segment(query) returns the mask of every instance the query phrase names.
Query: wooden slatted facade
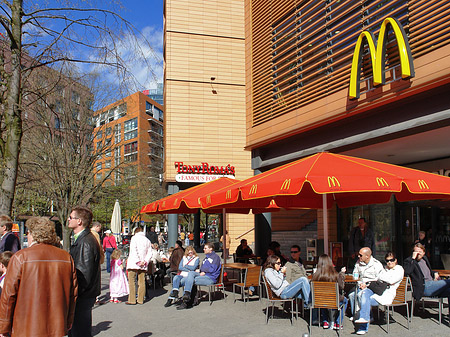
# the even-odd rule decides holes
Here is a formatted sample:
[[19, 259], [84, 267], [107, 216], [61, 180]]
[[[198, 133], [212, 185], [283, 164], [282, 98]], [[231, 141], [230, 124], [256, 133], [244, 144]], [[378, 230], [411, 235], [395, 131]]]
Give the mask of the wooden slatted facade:
[[[407, 33], [413, 58], [421, 57], [450, 43], [450, 1], [438, 0], [385, 1], [379, 0], [357, 1], [325, 0], [248, 0], [251, 28], [251, 63], [247, 74], [250, 78], [251, 87], [247, 90], [251, 100], [247, 106], [250, 121], [248, 127], [258, 126], [340, 91], [348, 88], [354, 46], [362, 30], [370, 30], [376, 38], [382, 22], [386, 17], [397, 18]], [[399, 61], [397, 47], [393, 33], [389, 31], [386, 61], [386, 82], [398, 79]], [[371, 90], [370, 81], [372, 74], [372, 66], [365, 47], [365, 55], [362, 68], [360, 89], [362, 93]]]

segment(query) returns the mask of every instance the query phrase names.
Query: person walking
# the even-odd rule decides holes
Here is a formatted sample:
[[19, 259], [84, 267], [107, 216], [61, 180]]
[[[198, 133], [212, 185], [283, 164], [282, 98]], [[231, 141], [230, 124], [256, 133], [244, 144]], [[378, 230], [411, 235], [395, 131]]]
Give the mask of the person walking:
[[105, 236], [103, 240], [103, 250], [105, 251], [106, 259], [106, 268], [108, 273], [110, 273], [111, 272], [110, 259], [112, 253], [116, 248], [117, 250], [117, 245], [115, 237], [112, 234], [111, 230], [106, 230], [105, 232]]
[[19, 238], [12, 232], [13, 222], [9, 216], [5, 215], [0, 215], [0, 233], [1, 237], [0, 244], [0, 253], [7, 251], [12, 251], [10, 252], [14, 253], [21, 249]]
[[78, 286], [77, 281], [77, 274], [73, 260], [67, 252], [55, 246], [60, 243], [56, 235], [54, 223], [45, 217], [32, 217], [25, 222], [28, 229], [28, 239], [29, 247], [14, 254], [10, 260], [2, 294], [0, 301], [0, 336], [25, 337], [37, 336], [56, 337], [66, 336], [73, 323]]
[[[152, 254], [152, 248], [150, 240], [145, 235], [141, 227], [137, 227], [130, 243], [130, 250], [127, 262], [127, 266], [129, 287], [129, 295], [127, 305], [143, 304], [146, 292], [145, 281], [145, 277]], [[136, 303], [136, 290], [135, 281], [137, 276], [138, 282], [138, 297]]]
[[109, 288], [110, 288], [110, 302], [119, 303], [121, 302], [117, 298], [129, 295], [129, 287], [128, 283], [127, 278], [123, 270], [124, 269], [124, 265], [121, 259], [121, 251], [116, 248], [111, 255], [111, 268]]
[[100, 248], [96, 239], [89, 229], [92, 221], [92, 212], [89, 208], [82, 206], [75, 206], [71, 212], [68, 221], [68, 227], [73, 230], [74, 236], [74, 241], [70, 249], [70, 254], [73, 258], [77, 274], [78, 284], [78, 298], [76, 304], [74, 320], [72, 328], [69, 332], [69, 337], [92, 337], [92, 308], [96, 301], [96, 297], [101, 293]]

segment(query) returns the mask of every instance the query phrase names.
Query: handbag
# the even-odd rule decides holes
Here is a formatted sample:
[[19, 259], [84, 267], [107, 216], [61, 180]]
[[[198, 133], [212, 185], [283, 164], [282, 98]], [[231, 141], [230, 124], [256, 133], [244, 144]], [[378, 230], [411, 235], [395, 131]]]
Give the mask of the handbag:
[[374, 294], [381, 295], [385, 292], [384, 291], [390, 287], [390, 284], [380, 280], [376, 280], [378, 281], [371, 281], [368, 287]]

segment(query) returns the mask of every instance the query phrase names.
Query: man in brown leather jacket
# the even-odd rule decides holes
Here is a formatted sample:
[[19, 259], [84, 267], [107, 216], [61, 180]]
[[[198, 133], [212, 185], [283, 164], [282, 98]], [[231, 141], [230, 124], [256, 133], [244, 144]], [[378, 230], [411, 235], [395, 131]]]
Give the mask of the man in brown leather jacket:
[[68, 221], [68, 227], [72, 229], [74, 234], [74, 239], [70, 250], [70, 254], [74, 261], [76, 269], [78, 282], [78, 299], [76, 304], [74, 321], [72, 329], [69, 332], [69, 337], [92, 337], [92, 308], [96, 301], [96, 297], [100, 295], [101, 289], [100, 254], [100, 249], [97, 241], [91, 232], [89, 228], [92, 221], [92, 213], [90, 209], [86, 207], [78, 206], [71, 211]]
[[40, 217], [32, 217], [27, 222], [29, 248], [21, 250], [13, 255], [8, 265], [8, 269], [0, 302], [0, 337], [9, 334], [20, 337], [37, 336], [60, 337], [66, 335], [72, 325], [77, 295], [77, 283], [76, 270], [71, 256], [65, 251], [56, 247], [59, 243], [53, 222], [46, 218]]

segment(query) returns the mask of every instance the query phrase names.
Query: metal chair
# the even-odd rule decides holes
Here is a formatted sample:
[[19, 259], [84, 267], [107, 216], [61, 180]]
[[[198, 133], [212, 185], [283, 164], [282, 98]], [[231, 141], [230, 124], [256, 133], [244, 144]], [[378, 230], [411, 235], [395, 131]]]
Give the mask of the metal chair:
[[[437, 299], [438, 301], [439, 320], [438, 322], [440, 326], [441, 325], [442, 319], [443, 302], [443, 298], [435, 296], [424, 296], [421, 298], [422, 306], [422, 310], [424, 310], [425, 304], [425, 299]], [[450, 303], [449, 304], [450, 306]]]
[[[245, 289], [247, 289], [252, 286], [256, 288], [257, 286], [258, 288], [258, 293], [259, 299], [261, 298], [260, 291], [259, 286], [260, 288], [261, 268], [262, 267], [250, 267], [252, 268], [247, 268], [246, 271], [245, 275], [244, 282], [240, 283], [234, 283], [233, 286], [233, 296], [234, 302], [236, 301], [235, 296], [235, 291], [236, 291], [235, 287], [239, 287], [241, 290], [242, 299], [246, 304], [245, 297]], [[248, 292], [248, 299], [250, 298], [250, 294]]]
[[223, 281], [224, 270], [224, 266], [222, 263], [221, 270], [217, 283], [209, 285], [197, 285], [199, 291], [201, 291], [201, 287], [208, 287], [208, 296], [210, 304], [211, 305], [212, 304], [211, 293], [216, 291], [217, 289], [222, 292], [223, 296], [226, 302], [225, 287]]
[[[338, 310], [338, 314], [340, 318], [340, 324], [343, 329], [343, 321], [344, 311], [343, 313], [344, 303], [340, 304], [339, 293], [339, 287], [337, 282], [331, 282], [311, 281], [311, 288], [312, 302], [310, 307], [310, 311], [309, 332], [312, 337], [312, 317], [313, 309], [319, 309], [318, 318], [319, 316], [319, 328], [320, 326], [320, 309], [331, 309]], [[337, 329], [338, 335], [340, 337], [340, 329]]]
[[[294, 303], [297, 304], [297, 303], [294, 298], [282, 299], [274, 294], [271, 289], [270, 285], [265, 277], [266, 276], [262, 276], [266, 294], [267, 295], [266, 318], [266, 324], [268, 324], [269, 318], [268, 310], [269, 306], [269, 303], [272, 303], [272, 319], [273, 317], [274, 307], [275, 303], [283, 303], [290, 302], [291, 304], [291, 325], [293, 324], [294, 312]], [[297, 311], [297, 317], [295, 318], [298, 318], [298, 313]]]
[[[412, 317], [413, 307], [412, 309], [413, 304], [411, 304], [411, 317], [409, 314], [409, 305], [407, 299], [407, 293], [408, 287], [413, 288], [409, 277], [404, 277], [396, 291], [396, 295], [391, 305], [386, 305], [386, 312], [385, 310], [387, 325], [387, 333], [389, 333], [389, 329], [390, 319], [389, 309], [392, 309], [392, 315], [394, 312], [394, 306], [401, 306], [406, 305], [406, 315], [408, 326], [408, 331], [410, 328], [410, 322], [412, 322]], [[378, 307], [383, 306], [382, 304]]]

